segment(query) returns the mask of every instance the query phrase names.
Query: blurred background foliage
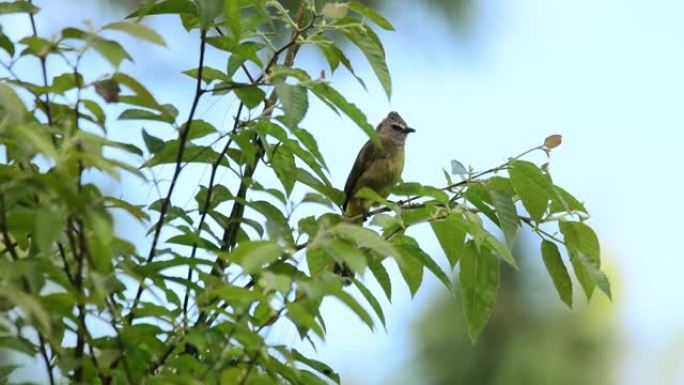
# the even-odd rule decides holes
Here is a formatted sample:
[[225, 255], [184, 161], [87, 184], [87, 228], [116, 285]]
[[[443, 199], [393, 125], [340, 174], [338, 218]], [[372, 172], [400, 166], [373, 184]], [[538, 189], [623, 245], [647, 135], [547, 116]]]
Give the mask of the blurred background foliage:
[[588, 306], [583, 298], [575, 298], [575, 308], [569, 309], [559, 304], [558, 297], [538, 260], [538, 253], [521, 240], [514, 253], [521, 266], [522, 274], [507, 266], [502, 266], [499, 296], [488, 325], [474, 346], [469, 342], [459, 295], [450, 295], [440, 291], [441, 295], [436, 296], [414, 323], [412, 343], [415, 348], [409, 364], [386, 384], [419, 384], [442, 385], [465, 384], [492, 385], [571, 385], [584, 384], [601, 385], [615, 383], [614, 368], [620, 345], [616, 331], [615, 306], [606, 299], [595, 297]]

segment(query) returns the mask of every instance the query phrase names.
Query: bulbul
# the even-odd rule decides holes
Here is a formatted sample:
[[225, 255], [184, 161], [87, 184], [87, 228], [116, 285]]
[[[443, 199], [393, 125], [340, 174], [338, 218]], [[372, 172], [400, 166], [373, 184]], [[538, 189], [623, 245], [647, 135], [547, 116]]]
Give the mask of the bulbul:
[[[344, 216], [360, 223], [364, 220], [372, 205], [370, 200], [356, 197], [356, 192], [365, 187], [369, 188], [383, 198], [387, 197], [390, 191], [401, 179], [405, 158], [405, 144], [408, 134], [416, 131], [409, 127], [397, 112], [392, 111], [376, 128], [379, 141], [379, 146], [370, 140], [366, 142], [359, 152], [346, 182], [344, 190], [346, 197], [343, 206]], [[344, 277], [351, 278], [354, 274], [345, 266], [336, 265], [334, 270]]]

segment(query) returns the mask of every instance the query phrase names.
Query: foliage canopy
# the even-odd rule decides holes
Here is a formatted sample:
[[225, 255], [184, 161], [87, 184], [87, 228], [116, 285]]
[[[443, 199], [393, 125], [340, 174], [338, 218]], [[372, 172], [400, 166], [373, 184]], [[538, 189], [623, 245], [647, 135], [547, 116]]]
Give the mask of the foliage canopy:
[[[419, 289], [426, 269], [452, 290], [450, 275], [405, 230], [429, 222], [452, 268], [460, 265], [458, 281], [470, 336], [474, 341], [487, 322], [497, 296], [500, 261], [517, 266], [510, 249], [522, 226], [540, 235], [543, 259], [562, 300], [571, 306], [573, 286], [560, 250], [565, 250], [581, 287], [589, 298], [596, 287], [610, 296], [610, 286], [601, 268], [598, 238], [586, 223], [587, 209], [571, 194], [553, 183], [547, 168], [522, 159], [532, 151], [550, 152], [561, 140], [553, 135], [543, 144], [486, 171], [476, 173], [455, 161], [443, 187], [404, 182], [393, 190], [402, 199], [389, 203], [369, 190], [359, 192], [380, 203], [367, 227], [348, 222], [338, 211], [345, 196], [328, 178], [325, 156], [319, 150], [315, 134], [300, 125], [314, 96], [338, 114], [345, 115], [373, 140], [377, 134], [362, 111], [322, 76], [312, 75], [297, 64], [300, 47], [317, 47], [333, 72], [342, 66], [360, 81], [346, 53], [351, 45], [362, 52], [388, 97], [392, 89], [384, 48], [373, 28], [394, 29], [389, 19], [359, 2], [317, 4], [302, 0], [293, 12], [274, 0], [165, 0], [144, 2], [128, 18], [97, 28], [66, 27], [51, 39], [36, 34], [34, 15], [40, 10], [30, 0], [0, 3], [0, 14], [23, 13], [34, 32], [16, 41], [0, 33], [4, 77], [0, 86], [0, 145], [5, 156], [0, 167], [0, 235], [2, 242], [0, 281], [0, 347], [43, 361], [50, 384], [65, 378], [74, 383], [316, 384], [341, 381], [330, 367], [287, 346], [271, 344], [267, 332], [276, 322], [294, 323], [301, 338], [315, 344], [326, 336], [325, 316], [318, 310], [325, 298], [337, 298], [371, 328], [386, 322], [377, 295], [391, 296], [393, 284], [385, 266], [394, 262], [413, 295]], [[167, 45], [164, 37], [142, 24], [147, 17], [178, 18], [187, 32], [197, 37], [197, 67], [183, 72], [196, 80], [188, 116], [179, 116], [179, 109], [155, 97], [139, 80], [119, 70], [123, 62], [132, 60], [125, 46], [110, 37], [122, 32], [150, 44]], [[145, 184], [157, 184], [153, 171], [163, 166], [173, 170], [158, 199], [138, 205], [108, 194], [90, 175], [135, 175]], [[108, 139], [109, 103], [127, 106], [118, 120], [161, 122], [176, 138], [166, 141], [141, 128], [145, 148]], [[226, 131], [196, 116], [200, 101], [229, 95], [240, 101], [232, 125]], [[198, 188], [192, 207], [178, 205], [173, 198], [184, 172], [197, 164], [210, 170], [209, 179]], [[114, 231], [114, 214], [125, 212], [150, 227], [148, 247], [143, 248]], [[342, 261], [358, 274], [353, 296], [331, 268]], [[323, 204], [327, 211], [295, 221], [293, 213], [300, 205]], [[26, 81], [17, 67], [30, 64], [39, 66], [43, 82]], [[208, 50], [224, 53], [226, 66], [214, 69], [204, 62]], [[83, 69], [84, 55], [99, 55], [109, 66]], [[217, 183], [218, 170], [233, 172], [238, 181], [233, 187]], [[49, 78], [54, 60], [67, 64], [69, 70]], [[377, 279], [385, 294], [366, 288], [366, 279]], [[491, 225], [502, 229], [503, 241], [490, 232]], [[15, 367], [3, 366], [0, 377], [8, 377]], [[293, 192], [296, 187], [307, 191], [300, 200]], [[276, 176], [278, 184], [267, 183], [269, 174]]]

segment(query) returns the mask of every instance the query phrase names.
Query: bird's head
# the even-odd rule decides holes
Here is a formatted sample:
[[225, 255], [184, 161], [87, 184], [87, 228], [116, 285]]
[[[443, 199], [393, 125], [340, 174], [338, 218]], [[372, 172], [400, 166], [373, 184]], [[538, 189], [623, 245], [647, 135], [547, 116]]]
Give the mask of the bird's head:
[[387, 116], [379, 125], [377, 129], [378, 135], [382, 138], [388, 139], [397, 144], [402, 146], [405, 142], [406, 138], [409, 133], [415, 132], [415, 129], [409, 127], [397, 112], [392, 111]]

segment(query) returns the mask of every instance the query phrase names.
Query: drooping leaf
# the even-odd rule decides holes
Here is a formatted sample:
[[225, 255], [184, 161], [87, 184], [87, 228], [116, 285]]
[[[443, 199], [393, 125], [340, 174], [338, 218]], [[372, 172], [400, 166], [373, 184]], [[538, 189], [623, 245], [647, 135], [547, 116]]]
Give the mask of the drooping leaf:
[[274, 171], [275, 171], [276, 175], [283, 185], [286, 195], [289, 197], [295, 185], [297, 174], [297, 169], [293, 153], [283, 146], [279, 146], [272, 155], [270, 161]]
[[387, 299], [391, 302], [392, 287], [390, 278], [388, 273], [381, 260], [375, 258], [371, 258], [368, 262], [369, 269], [382, 288], [386, 295]]
[[582, 222], [566, 221], [560, 221], [559, 228], [564, 237], [565, 244], [571, 259], [575, 273], [583, 288], [588, 299], [590, 299], [596, 285], [610, 298], [611, 294], [610, 284], [605, 274], [600, 269], [600, 247], [598, 238], [593, 230], [589, 226]]
[[361, 3], [356, 1], [352, 1], [347, 3], [348, 7], [354, 11], [366, 17], [380, 27], [386, 30], [394, 31], [394, 28], [390, 22], [383, 16], [379, 13], [373, 9], [368, 7]]
[[292, 351], [292, 355], [294, 359], [305, 364], [306, 365], [319, 372], [339, 385], [340, 383], [340, 378], [339, 374], [334, 371], [331, 367], [324, 363], [310, 358], [306, 357], [296, 350], [294, 348]]
[[570, 277], [561, 257], [560, 253], [556, 244], [547, 240], [543, 240], [541, 246], [542, 255], [545, 266], [561, 299], [568, 307], [572, 307], [572, 283]]
[[330, 86], [324, 83], [316, 83], [310, 86], [310, 88], [317, 97], [323, 101], [327, 101], [343, 112], [365, 132], [374, 143], [379, 143], [375, 129], [369, 124], [365, 115], [357, 106], [349, 102], [336, 90]]
[[468, 333], [473, 344], [488, 321], [495, 302], [499, 285], [499, 263], [495, 256], [485, 248], [478, 250], [473, 241], [467, 241], [465, 251], [460, 263], [460, 270], [459, 274], [462, 300], [466, 319], [468, 326]]
[[492, 202], [496, 210], [496, 215], [499, 220], [499, 225], [503, 232], [509, 248], [512, 247], [517, 235], [519, 225], [519, 221], [515, 205], [511, 196], [506, 191], [498, 189], [490, 189], [490, 193], [492, 198]]
[[365, 25], [361, 28], [344, 29], [345, 36], [357, 46], [364, 54], [381, 84], [388, 98], [391, 96], [392, 87], [390, 74], [387, 66], [384, 49], [381, 42], [370, 27]]
[[358, 288], [361, 293], [371, 306], [382, 323], [383, 327], [386, 327], [385, 322], [385, 318], [384, 313], [380, 304], [371, 291], [361, 282], [357, 279], [353, 279], [354, 284]]
[[430, 223], [434, 233], [451, 266], [453, 268], [462, 256], [464, 249], [466, 233], [463, 229], [466, 224], [461, 214], [454, 213], [443, 219], [432, 221]]
[[405, 235], [401, 235], [394, 238], [393, 241], [394, 246], [401, 252], [404, 260], [408, 258], [414, 258], [420, 262], [425, 267], [429, 270], [450, 290], [452, 286], [449, 277], [431, 257], [421, 249], [417, 242], [412, 238]]
[[296, 127], [304, 117], [308, 108], [307, 89], [299, 85], [291, 85], [284, 82], [274, 84], [276, 92], [285, 112], [285, 122], [292, 127]]

